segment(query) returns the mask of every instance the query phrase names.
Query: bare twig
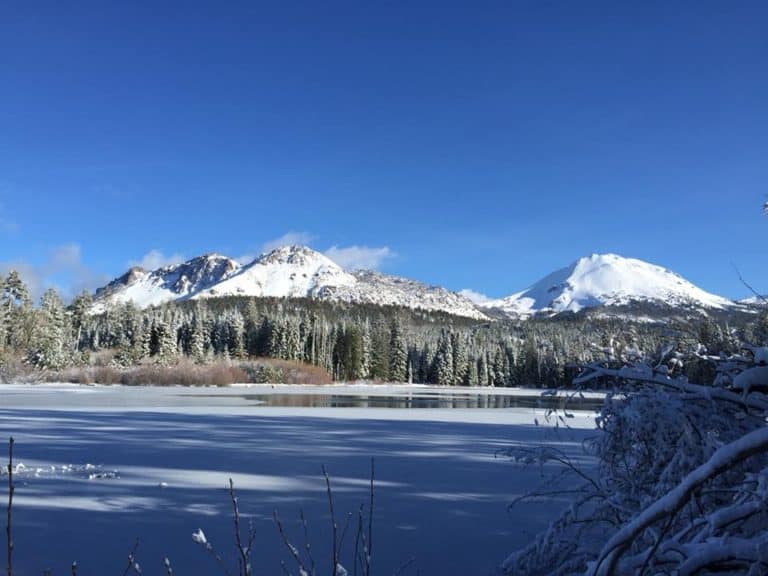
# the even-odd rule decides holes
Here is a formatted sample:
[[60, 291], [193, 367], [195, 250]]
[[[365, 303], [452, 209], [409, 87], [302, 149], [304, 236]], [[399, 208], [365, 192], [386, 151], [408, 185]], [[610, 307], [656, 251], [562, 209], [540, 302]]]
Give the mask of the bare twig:
[[290, 554], [294, 559], [302, 574], [312, 574], [307, 569], [298, 550], [289, 540], [286, 534], [282, 523], [279, 517], [277, 510], [273, 511], [273, 517], [278, 529], [280, 535], [283, 542], [288, 549]]
[[370, 554], [368, 554], [368, 539], [363, 528], [363, 504], [360, 504], [360, 539], [362, 546], [360, 550], [360, 566], [363, 572], [363, 576], [367, 576], [369, 569], [370, 571], [371, 561]]
[[7, 544], [7, 576], [12, 576], [13, 572], [13, 549], [14, 547], [12, 537], [12, 511], [13, 497], [15, 489], [13, 482], [13, 457], [14, 437], [9, 437], [9, 459], [7, 467], [8, 473], [8, 495], [7, 518], [6, 532]]
[[73, 561], [71, 565], [71, 576], [77, 576], [77, 572], [78, 566], [77, 561]]
[[415, 557], [411, 558], [405, 562], [395, 571], [394, 576], [401, 576], [410, 566], [414, 564], [416, 560]]
[[333, 565], [331, 574], [333, 576], [337, 576], [339, 563], [338, 552], [338, 547], [337, 543], [338, 539], [337, 533], [338, 529], [337, 523], [335, 517], [332, 492], [329, 476], [324, 465], [322, 467], [322, 472], [325, 478], [327, 491], [327, 496], [328, 500], [332, 526], [332, 537]]
[[164, 566], [166, 571], [166, 575], [169, 576], [173, 576], [173, 572], [169, 558], [165, 557], [167, 558], [164, 558]]
[[352, 513], [351, 512], [347, 514], [343, 528], [342, 527], [341, 535], [339, 539], [338, 546], [337, 557], [341, 558], [343, 545], [350, 521], [352, 517]]
[[302, 523], [304, 536], [305, 550], [309, 559], [310, 563], [310, 576], [314, 576], [315, 572], [315, 561], [312, 554], [310, 541], [308, 531], [308, 525], [303, 508], [300, 511], [300, 518]]
[[364, 540], [363, 527], [363, 509], [364, 505], [362, 503], [359, 508], [358, 519], [358, 528], [356, 534], [355, 545], [353, 557], [353, 576], [357, 576], [357, 572], [358, 560], [360, 561], [361, 568], [364, 572], [364, 565], [362, 560], [359, 556], [359, 549], [361, 538], [361, 536]]
[[230, 572], [220, 555], [216, 551], [212, 544], [207, 539], [201, 529], [198, 529], [198, 531], [192, 535], [193, 540], [202, 546], [214, 559], [220, 567], [225, 576], [231, 576]]
[[366, 576], [370, 576], [370, 562], [372, 554], [372, 532], [374, 509], [374, 489], [375, 467], [375, 462], [372, 456], [371, 461], [370, 490], [369, 521], [368, 522], [368, 539], [366, 559]]
[[249, 535], [249, 540], [248, 545], [244, 547], [241, 540], [240, 525], [240, 516], [237, 498], [235, 494], [233, 481], [230, 477], [229, 482], [229, 493], [233, 508], [233, 516], [235, 536], [236, 545], [238, 550], [239, 556], [240, 572], [241, 576], [252, 576], [250, 560], [251, 547], [254, 536], [254, 532], [252, 526]]
[[733, 266], [739, 279], [743, 285], [753, 293], [753, 295], [763, 302], [763, 303], [768, 304], [768, 299], [763, 295], [759, 293], [744, 279], [737, 266], [734, 263]]
[[125, 570], [122, 576], [127, 576], [133, 569], [137, 574], [141, 574], [140, 568], [136, 561], [136, 554], [139, 544], [139, 539], [137, 538], [131, 551], [128, 556], [128, 562]]

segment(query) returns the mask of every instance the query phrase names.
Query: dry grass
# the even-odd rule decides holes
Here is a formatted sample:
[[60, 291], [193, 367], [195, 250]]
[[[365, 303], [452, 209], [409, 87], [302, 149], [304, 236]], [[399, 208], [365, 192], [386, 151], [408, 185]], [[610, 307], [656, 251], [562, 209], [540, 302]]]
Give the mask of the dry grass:
[[333, 381], [327, 371], [321, 367], [296, 361], [292, 361], [273, 359], [260, 360], [282, 373], [282, 377], [278, 382], [292, 384], [317, 385], [331, 384]]
[[47, 374], [45, 380], [86, 384], [119, 384], [131, 386], [148, 385], [169, 386], [173, 385], [192, 386], [224, 386], [236, 383], [279, 383], [302, 384], [330, 384], [332, 380], [326, 371], [319, 367], [299, 362], [270, 359], [261, 359], [250, 361], [222, 361], [204, 365], [199, 365], [185, 359], [174, 365], [146, 364], [128, 368], [100, 365], [67, 369], [59, 372]]
[[27, 364], [22, 356], [9, 354], [0, 354], [0, 383], [20, 383], [39, 382], [42, 378], [42, 374], [37, 370]]

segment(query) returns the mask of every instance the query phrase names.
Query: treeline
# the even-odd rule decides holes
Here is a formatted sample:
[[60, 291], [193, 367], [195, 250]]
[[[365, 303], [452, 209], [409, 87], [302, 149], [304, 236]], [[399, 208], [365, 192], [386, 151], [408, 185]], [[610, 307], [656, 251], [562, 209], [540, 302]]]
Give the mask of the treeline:
[[112, 306], [95, 315], [90, 295], [84, 292], [67, 307], [55, 290], [47, 290], [36, 307], [17, 272], [0, 279], [0, 367], [15, 360], [34, 370], [59, 371], [72, 367], [91, 365], [108, 350], [110, 364], [118, 368], [150, 364], [169, 366], [188, 359], [202, 365], [229, 359], [270, 358], [308, 363], [323, 368], [335, 381], [369, 380], [475, 386], [561, 386], [569, 384], [579, 365], [602, 356], [605, 347], [633, 346], [649, 351], [671, 341], [681, 346], [702, 342], [713, 350], [736, 349], [743, 331], [750, 331], [750, 342], [765, 340], [766, 326], [756, 322], [736, 329], [709, 319], [693, 323], [631, 324], [624, 320], [577, 315], [553, 320], [540, 319], [521, 322], [483, 322], [402, 308], [325, 302], [309, 299], [226, 298], [189, 301], [143, 310], [129, 303]]

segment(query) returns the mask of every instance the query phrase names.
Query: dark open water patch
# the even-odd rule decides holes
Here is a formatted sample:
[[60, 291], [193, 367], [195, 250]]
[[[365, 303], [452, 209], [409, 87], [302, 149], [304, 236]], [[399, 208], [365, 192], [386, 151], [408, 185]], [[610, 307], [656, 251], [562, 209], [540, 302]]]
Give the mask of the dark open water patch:
[[199, 395], [203, 397], [225, 397], [238, 398], [260, 406], [283, 407], [331, 408], [384, 408], [407, 409], [484, 409], [525, 408], [596, 411], [603, 405], [602, 398], [552, 396], [526, 395], [417, 392], [406, 395], [364, 395], [334, 394], [271, 394], [245, 393], [226, 395]]

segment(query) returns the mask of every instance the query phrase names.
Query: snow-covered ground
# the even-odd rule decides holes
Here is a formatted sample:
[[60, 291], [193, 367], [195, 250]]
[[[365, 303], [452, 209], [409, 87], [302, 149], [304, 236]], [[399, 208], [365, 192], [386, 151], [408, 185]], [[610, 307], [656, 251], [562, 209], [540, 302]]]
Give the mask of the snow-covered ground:
[[[553, 443], [578, 460], [583, 458], [579, 444], [592, 432], [592, 415], [577, 412], [568, 421], [575, 429], [556, 431], [546, 424], [544, 410], [518, 409], [308, 408], [297, 406], [268, 406], [251, 401], [243, 392], [303, 395], [309, 393], [403, 395], [440, 393], [426, 387], [405, 386], [259, 387], [218, 389], [93, 387], [64, 385], [0, 386], [0, 439], [15, 435], [18, 473], [14, 510], [17, 575], [41, 574], [45, 567], [62, 574], [76, 558], [82, 574], [120, 573], [125, 569], [127, 554], [139, 536], [138, 556], [146, 574], [163, 574], [163, 557], [170, 557], [176, 574], [219, 574], [214, 562], [190, 537], [199, 527], [235, 568], [230, 509], [225, 486], [231, 476], [239, 492], [241, 509], [252, 518], [258, 533], [254, 557], [255, 574], [282, 574], [279, 562], [290, 560], [273, 524], [272, 513], [277, 509], [295, 543], [303, 544], [298, 517], [302, 508], [309, 520], [310, 538], [320, 567], [328, 563], [329, 523], [321, 466], [325, 464], [331, 477], [339, 521], [367, 500], [370, 457], [376, 460], [374, 563], [377, 573], [392, 573], [412, 556], [421, 574], [488, 574], [512, 550], [526, 543], [564, 504], [563, 500], [521, 505], [510, 514], [505, 507], [515, 497], [537, 486], [542, 479], [540, 468], [523, 469], [495, 456], [497, 450], [515, 444]], [[512, 393], [508, 391], [473, 390], [461, 394]], [[353, 541], [348, 534], [343, 557], [351, 552]]]

